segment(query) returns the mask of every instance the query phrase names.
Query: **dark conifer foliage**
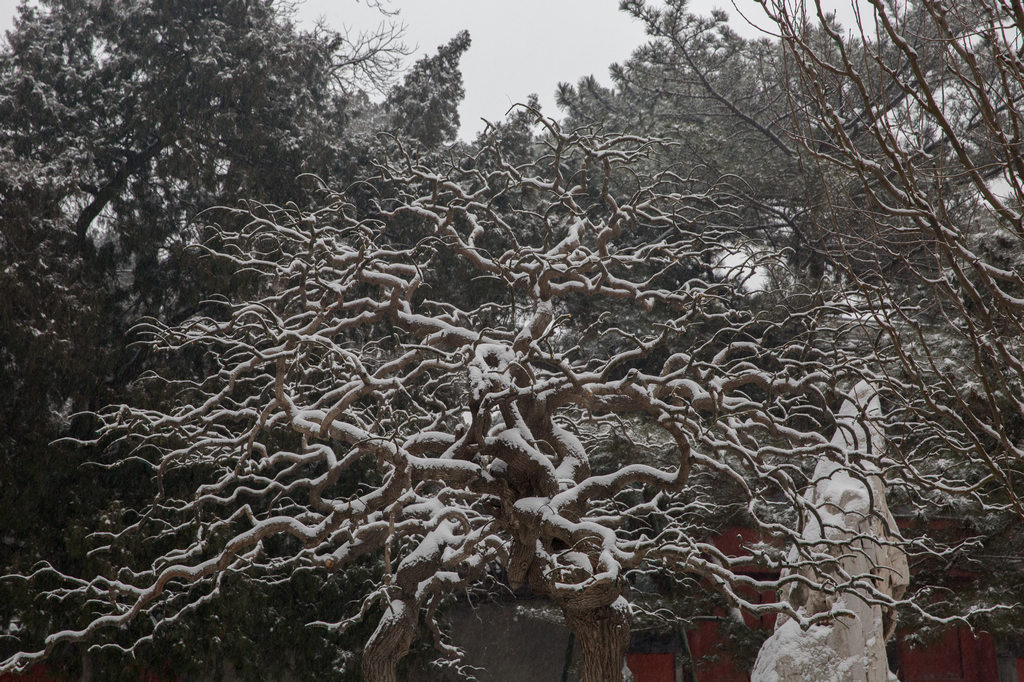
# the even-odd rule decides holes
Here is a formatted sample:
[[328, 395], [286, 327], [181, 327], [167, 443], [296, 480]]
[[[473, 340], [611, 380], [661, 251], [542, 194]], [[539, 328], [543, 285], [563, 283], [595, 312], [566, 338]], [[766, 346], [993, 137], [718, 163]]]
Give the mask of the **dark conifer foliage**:
[[[455, 592], [529, 594], [558, 607], [582, 650], [582, 679], [617, 680], [631, 627], [684, 627], [710, 608], [780, 618], [756, 665], [773, 670], [782, 632], [831, 627], [858, 612], [871, 631], [877, 680], [886, 678], [884, 645], [899, 621], [921, 635], [954, 622], [1019, 632], [1018, 529], [1024, 514], [1024, 314], [1023, 11], [1001, 0], [872, 1], [852, 33], [801, 0], [759, 0], [778, 34], [755, 40], [736, 34], [723, 11], [700, 17], [689, 0], [622, 0], [621, 9], [644, 24], [650, 40], [612, 70], [610, 87], [590, 77], [559, 86], [560, 121], [542, 115], [535, 96], [469, 142], [458, 140], [465, 30], [401, 72], [400, 31], [381, 0], [382, 27], [360, 36], [294, 24], [292, 0], [40, 0], [22, 3], [0, 55], [0, 671], [22, 669], [41, 660], [82, 679], [138, 680], [143, 672], [203, 678], [218, 669], [256, 679], [399, 679], [429, 659], [462, 673], [462, 652], [442, 630]], [[716, 541], [737, 526], [753, 533], [727, 553]], [[747, 633], [749, 663], [760, 635]]]
[[[130, 465], [109, 473], [82, 463], [101, 457], [91, 449], [62, 445], [58, 438], [87, 436], [96, 424], [84, 414], [132, 392], [131, 381], [164, 361], [132, 343], [132, 327], [146, 316], [181, 321], [201, 308], [201, 301], [234, 286], [193, 247], [204, 240], [202, 210], [251, 198], [302, 204], [314, 183], [299, 176], [308, 172], [344, 184], [357, 174], [367, 139], [354, 141], [347, 128], [373, 111], [358, 87], [383, 87], [394, 74], [403, 50], [397, 30], [386, 25], [372, 35], [349, 38], [325, 29], [301, 30], [292, 22], [290, 5], [260, 0], [49, 0], [22, 6], [0, 52], [0, 386], [0, 566], [4, 572], [27, 569], [44, 557], [85, 575], [103, 565], [105, 557], [86, 558], [86, 535], [119, 520], [121, 505], [151, 492], [146, 471]], [[32, 625], [33, 611], [14, 585], [0, 585], [0, 621]]]
[[427, 148], [432, 148], [455, 139], [460, 123], [457, 108], [464, 96], [464, 89], [458, 65], [462, 55], [471, 45], [469, 32], [462, 31], [446, 44], [439, 47], [435, 55], [418, 60], [405, 77], [404, 82], [391, 90], [385, 103], [390, 125], [395, 131], [403, 136], [417, 141]]

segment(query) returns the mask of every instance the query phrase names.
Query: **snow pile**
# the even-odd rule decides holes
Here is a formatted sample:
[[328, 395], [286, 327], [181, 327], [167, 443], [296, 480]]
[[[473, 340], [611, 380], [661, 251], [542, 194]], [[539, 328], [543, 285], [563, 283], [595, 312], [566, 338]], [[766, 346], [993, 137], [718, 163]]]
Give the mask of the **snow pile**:
[[[870, 583], [861, 579], [845, 597], [810, 589], [797, 583], [783, 596], [803, 615], [844, 612], [829, 624], [817, 624], [803, 630], [796, 619], [780, 616], [774, 633], [763, 644], [751, 675], [752, 682], [884, 682], [895, 680], [887, 666], [885, 642], [892, 629], [878, 597], [900, 598], [908, 582], [909, 570], [904, 553], [891, 541], [896, 524], [886, 504], [884, 484], [869, 462], [857, 461], [856, 472], [838, 462], [822, 458], [815, 468], [813, 484], [804, 496], [814, 513], [808, 513], [803, 537], [822, 558], [835, 558], [835, 567], [830, 570], [837, 585], [849, 584], [853, 576], [869, 576]], [[876, 421], [882, 412], [877, 394], [867, 382], [860, 382], [850, 393], [839, 413], [833, 443], [846, 465], [885, 447], [884, 434]], [[800, 573], [816, 583], [823, 578], [806, 567]]]
[[843, 619], [831, 625], [812, 625], [805, 632], [793, 618], [783, 621], [760, 649], [751, 677], [752, 682], [894, 682], [898, 679], [887, 669], [884, 645], [879, 633], [873, 631], [877, 623], [857, 617]]

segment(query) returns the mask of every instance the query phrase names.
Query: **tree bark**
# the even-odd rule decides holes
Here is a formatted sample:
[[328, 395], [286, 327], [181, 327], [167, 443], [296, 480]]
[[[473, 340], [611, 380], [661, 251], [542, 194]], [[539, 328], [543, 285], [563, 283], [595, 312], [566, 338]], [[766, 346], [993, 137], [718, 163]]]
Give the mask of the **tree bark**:
[[579, 644], [581, 652], [580, 678], [582, 682], [621, 682], [623, 678], [623, 667], [630, 637], [631, 614], [628, 604], [621, 596], [609, 605], [590, 609], [577, 610], [566, 607], [563, 611], [568, 625]]
[[417, 630], [418, 610], [415, 605], [397, 599], [391, 602], [388, 612], [382, 617], [378, 627], [367, 643], [361, 662], [363, 679], [369, 682], [398, 682], [397, 667], [399, 662], [408, 652]]
[[154, 158], [167, 144], [159, 137], [155, 137], [141, 152], [128, 151], [125, 164], [117, 171], [112, 179], [98, 191], [94, 192], [94, 199], [82, 211], [75, 223], [75, 232], [80, 246], [85, 244], [89, 227], [107, 205], [121, 193], [130, 177], [143, 171], [150, 160]]

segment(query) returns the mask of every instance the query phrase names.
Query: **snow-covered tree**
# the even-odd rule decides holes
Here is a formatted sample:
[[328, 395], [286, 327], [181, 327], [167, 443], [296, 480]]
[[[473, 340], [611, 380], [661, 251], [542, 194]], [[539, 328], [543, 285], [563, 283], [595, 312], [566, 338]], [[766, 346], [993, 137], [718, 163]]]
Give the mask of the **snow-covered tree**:
[[[1005, 2], [871, 2], [856, 5], [851, 27], [840, 27], [820, 4], [779, 1], [764, 3], [780, 35], [791, 77], [792, 137], [799, 144], [805, 167], [821, 178], [827, 210], [814, 213], [828, 269], [854, 289], [868, 327], [877, 330], [870, 347], [876, 374], [871, 381], [887, 406], [882, 423], [905, 473], [890, 481], [901, 489], [905, 514], [927, 519], [930, 506], [956, 517], [964, 539], [999, 547], [999, 551], [965, 552], [960, 565], [972, 565], [977, 586], [940, 607], [947, 612], [966, 612], [991, 600], [1016, 601], [1013, 567], [1000, 559], [986, 565], [985, 554], [1005, 555], [1020, 551], [1017, 528], [1024, 515], [1019, 481], [1024, 452], [1024, 278], [1020, 134], [1024, 75], [1019, 8]], [[1014, 628], [1012, 619], [995, 627]]]
[[[378, 620], [360, 663], [366, 680], [392, 680], [415, 637], [428, 632], [444, 655], [459, 656], [439, 629], [437, 613], [451, 593], [491, 578], [547, 598], [559, 607], [582, 650], [581, 677], [589, 682], [620, 679], [633, 615], [641, 606], [633, 593], [651, 573], [720, 593], [731, 604], [756, 614], [782, 613], [804, 627], [848, 613], [840, 598], [813, 613], [784, 598], [765, 604], [750, 596], [795, 585], [891, 608], [899, 596], [878, 587], [874, 573], [839, 574], [820, 557], [841, 555], [877, 538], [835, 523], [804, 490], [823, 460], [864, 488], [897, 465], [883, 450], [864, 449], [853, 456], [833, 432], [865, 418], [843, 407], [842, 387], [860, 379], [862, 327], [846, 296], [824, 289], [791, 292], [787, 306], [749, 310], [741, 276], [721, 263], [737, 236], [730, 224], [731, 196], [719, 186], [668, 172], [651, 175], [639, 171], [654, 143], [638, 137], [563, 130], [543, 119], [543, 152], [535, 163], [513, 165], [487, 145], [474, 157], [432, 169], [403, 154], [380, 167], [369, 205], [326, 190], [318, 211], [255, 204], [228, 211], [208, 254], [257, 280], [256, 294], [175, 326], [148, 324], [144, 341], [160, 349], [202, 356], [212, 370], [205, 376], [149, 377], [179, 397], [169, 410], [123, 405], [106, 409], [99, 439], [124, 461], [148, 461], [159, 492], [150, 505], [103, 538], [112, 552], [127, 543], [153, 548], [155, 559], [88, 580], [75, 580], [52, 565], [40, 566], [31, 579], [59, 585], [47, 593], [65, 603], [83, 601], [95, 615], [7, 659], [0, 669], [20, 669], [64, 643], [107, 637], [130, 650], [146, 637], [117, 626], [172, 627], [219, 593], [224, 581], [239, 572], [267, 586], [311, 574], [329, 582], [345, 567], [370, 555], [382, 563], [384, 580], [365, 591], [358, 613], [319, 624], [332, 629], [373, 615]], [[713, 522], [725, 509], [759, 531], [765, 539], [733, 557], [716, 548]], [[883, 508], [867, 505], [864, 513], [901, 543]], [[750, 577], [751, 564], [784, 571], [776, 580]], [[806, 519], [822, 523], [822, 533], [810, 538]]]
[[[387, 86], [398, 65], [397, 31], [386, 18], [378, 31], [340, 35], [321, 27], [305, 31], [291, 22], [292, 3], [224, 0], [150, 2], [44, 0], [21, 3], [13, 26], [0, 43], [0, 385], [0, 573], [26, 569], [45, 556], [84, 576], [94, 572], [103, 560], [87, 556], [83, 536], [133, 495], [147, 496], [145, 472], [125, 470], [114, 476], [80, 465], [93, 453], [52, 443], [66, 435], [86, 436], [96, 425], [84, 413], [128, 396], [133, 378], [162, 359], [131, 343], [128, 329], [144, 314], [179, 321], [199, 309], [202, 300], [239, 282], [193, 258], [188, 245], [202, 239], [192, 218], [215, 203], [233, 204], [245, 196], [303, 203], [307, 187], [296, 176], [313, 171], [343, 183], [359, 173], [360, 149], [352, 130], [360, 121], [359, 87]], [[47, 625], [20, 584], [0, 583], [0, 633], [14, 620], [27, 630]], [[211, 663], [193, 649], [186, 660], [210, 664], [241, 639], [228, 637]], [[9, 640], [0, 636], [0, 651], [7, 655]], [[136, 489], [114, 496], [111, 486]], [[205, 642], [212, 640], [195, 629], [191, 636]]]
[[1019, 143], [1024, 75], [1020, 39], [1021, 16], [1012, 6], [999, 2], [925, 2], [909, 4], [873, 2], [862, 10], [851, 32], [843, 32], [818, 8], [780, 2], [768, 4], [801, 86], [793, 92], [795, 131], [807, 160], [829, 177], [828, 198], [835, 212], [818, 214], [832, 268], [854, 286], [878, 335], [873, 350], [880, 368], [876, 384], [890, 404], [891, 433], [899, 435], [899, 449], [920, 482], [931, 482], [943, 496], [958, 490], [977, 502], [996, 488], [996, 508], [1024, 517], [1017, 480], [1024, 456], [1024, 230], [1020, 213], [1024, 194]]
[[[308, 616], [329, 630], [374, 620], [361, 667], [368, 680], [393, 680], [414, 639], [426, 633], [445, 656], [458, 660], [438, 614], [460, 588], [499, 582], [552, 600], [578, 639], [585, 680], [618, 680], [631, 622], [654, 601], [642, 593], [658, 580], [715, 593], [748, 612], [783, 614], [758, 668], [781, 670], [779, 651], [836, 650], [836, 632], [855, 619], [877, 678], [896, 609], [928, 611], [927, 584], [903, 589], [905, 557], [945, 551], [927, 536], [908, 541], [886, 507], [887, 494], [923, 517], [939, 508], [1022, 516], [1017, 484], [1024, 431], [1022, 321], [1019, 15], [1001, 3], [873, 3], [858, 36], [845, 35], [821, 9], [768, 1], [783, 43], [745, 41], [726, 29], [723, 17], [693, 18], [683, 2], [624, 4], [646, 23], [654, 41], [615, 73], [617, 92], [588, 81], [560, 93], [576, 124], [599, 120], [673, 139], [669, 143], [581, 128], [569, 133], [523, 109], [457, 162], [422, 153], [455, 135], [464, 33], [418, 64], [379, 109], [332, 79], [368, 65], [387, 69], [388, 40], [350, 45], [329, 33], [298, 34], [269, 3], [116, 4], [52, 2], [26, 8], [0, 63], [2, 192], [0, 369], [33, 392], [11, 391], [4, 424], [51, 411], [72, 382], [52, 370], [111, 346], [136, 310], [175, 320], [146, 323], [142, 345], [157, 368], [127, 404], [104, 410], [97, 440], [117, 467], [151, 470], [156, 498], [125, 494], [98, 523], [102, 575], [56, 560], [30, 572], [32, 588], [68, 607], [48, 639], [27, 630], [0, 670], [21, 668], [73, 641], [105, 641], [136, 652], [150, 636], [165, 635], [227, 592], [240, 574], [256, 589], [340, 584], [355, 565], [384, 577], [359, 594], [358, 612]], [[340, 193], [321, 188], [318, 209], [252, 203], [219, 212], [201, 261], [243, 283], [203, 306], [182, 304], [183, 287], [166, 285], [196, 245], [178, 232], [196, 208], [256, 191], [308, 196], [294, 174], [323, 164], [335, 179], [361, 178]], [[378, 123], [411, 140], [381, 143], [394, 156], [369, 178], [350, 172], [354, 157], [322, 142], [349, 125], [350, 104], [376, 112], [359, 136]], [[726, 517], [756, 530], [764, 540], [729, 556], [714, 544]], [[121, 387], [137, 365], [112, 352], [81, 375]], [[95, 408], [103, 392], [74, 386], [66, 409]], [[944, 617], [964, 616], [992, 605], [937, 604]], [[24, 480], [42, 467], [18, 467], [8, 448], [1, 464]], [[778, 571], [778, 579], [750, 577], [751, 565]], [[751, 288], [750, 274], [780, 275]], [[50, 266], [73, 253], [67, 272]]]
[[[901, 462], [884, 479], [922, 542], [936, 516], [955, 517], [961, 540], [977, 544], [960, 552], [955, 565], [972, 570], [979, 579], [941, 607], [946, 614], [969, 613], [980, 605], [1014, 601], [1005, 563], [991, 556], [1019, 550], [1014, 527], [1019, 521], [1020, 448], [1024, 438], [1021, 404], [1021, 239], [1018, 131], [1021, 91], [1019, 12], [1000, 2], [862, 3], [850, 6], [859, 23], [841, 28], [826, 2], [764, 2], [783, 40], [744, 40], [729, 29], [724, 12], [698, 18], [687, 1], [662, 3], [624, 2], [623, 7], [644, 21], [653, 40], [612, 72], [616, 88], [607, 90], [588, 80], [561, 90], [561, 99], [575, 121], [606, 120], [679, 142], [677, 157], [687, 155], [734, 174], [743, 190], [741, 218], [749, 235], [770, 250], [791, 248], [788, 271], [796, 279], [825, 279], [851, 292], [850, 303], [862, 309], [864, 357], [885, 408], [881, 413], [892, 457]], [[942, 576], [921, 570], [915, 588]]]
[[416, 140], [429, 149], [454, 140], [459, 128], [458, 106], [464, 95], [461, 73], [458, 68], [461, 56], [470, 46], [470, 34], [466, 31], [462, 31], [447, 43], [439, 47], [436, 54], [418, 60], [400, 84], [390, 90], [385, 103], [390, 128], [408, 140]]
[[663, 150], [660, 164], [677, 163], [713, 178], [729, 177], [737, 198], [734, 222], [746, 237], [746, 251], [784, 251], [792, 268], [780, 273], [765, 273], [785, 279], [797, 276], [813, 283], [824, 275], [816, 226], [811, 218], [820, 200], [818, 181], [804, 173], [798, 147], [790, 137], [789, 80], [782, 61], [783, 53], [777, 41], [747, 39], [735, 32], [724, 11], [701, 17], [688, 0], [646, 3], [642, 0], [628, 0], [620, 5], [644, 25], [650, 41], [634, 51], [628, 59], [611, 67], [612, 88], [605, 88], [589, 77], [576, 85], [560, 85], [559, 102], [574, 125], [597, 123], [674, 142]]

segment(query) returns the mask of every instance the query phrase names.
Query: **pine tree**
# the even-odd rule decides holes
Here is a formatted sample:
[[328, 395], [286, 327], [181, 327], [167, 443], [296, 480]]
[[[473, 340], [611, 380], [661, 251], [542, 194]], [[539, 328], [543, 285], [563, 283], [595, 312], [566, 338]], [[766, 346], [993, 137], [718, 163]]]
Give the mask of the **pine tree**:
[[450, 142], [456, 138], [460, 122], [457, 108], [464, 96], [464, 91], [461, 74], [458, 68], [460, 58], [470, 46], [471, 40], [468, 32], [463, 31], [439, 48], [436, 54], [419, 60], [405, 77], [403, 83], [390, 91], [385, 103], [385, 109], [388, 113], [390, 127], [405, 138], [415, 140], [427, 148], [435, 148], [445, 142]]
[[[206, 238], [201, 211], [254, 197], [302, 204], [315, 183], [298, 178], [304, 172], [347, 183], [360, 169], [363, 143], [348, 137], [347, 128], [364, 110], [357, 86], [368, 78], [379, 84], [394, 70], [399, 47], [385, 28], [370, 42], [351, 41], [323, 28], [307, 31], [296, 28], [285, 5], [259, 0], [155, 0], [143, 2], [50, 0], [22, 6], [0, 54], [0, 384], [0, 572], [29, 569], [41, 556], [58, 561], [63, 568], [86, 574], [103, 566], [105, 558], [86, 558], [85, 528], [103, 527], [138, 495], [148, 494], [145, 472], [128, 464], [113, 473], [79, 466], [99, 453], [54, 442], [68, 436], [87, 438], [96, 424], [78, 413], [95, 409], [132, 390], [129, 385], [142, 371], [161, 367], [164, 359], [130, 344], [132, 327], [145, 316], [181, 321], [201, 308], [201, 301], [228, 290], [228, 268], [213, 268], [195, 247]], [[14, 583], [4, 582], [0, 587], [0, 619], [4, 628], [13, 618], [29, 629], [37, 619]]]

